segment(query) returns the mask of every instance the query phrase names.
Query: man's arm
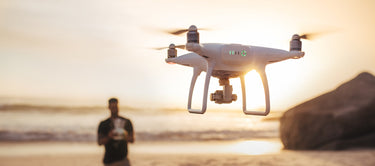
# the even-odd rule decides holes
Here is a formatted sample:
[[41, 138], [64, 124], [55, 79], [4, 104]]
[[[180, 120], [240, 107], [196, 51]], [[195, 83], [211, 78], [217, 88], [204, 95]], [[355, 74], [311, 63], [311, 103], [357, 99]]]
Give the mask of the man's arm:
[[127, 124], [126, 122], [125, 130], [129, 133], [128, 134], [126, 138], [126, 141], [132, 143], [134, 143], [135, 140], [134, 135], [134, 131], [132, 123], [129, 119]]
[[134, 132], [133, 131], [128, 133], [128, 137], [126, 138], [127, 142], [134, 143], [135, 138], [134, 137]]
[[113, 138], [113, 132], [110, 130], [108, 133], [109, 134], [105, 134], [107, 133], [105, 128], [103, 123], [100, 123], [98, 129], [98, 137], [97, 142], [98, 140], [98, 145], [103, 145], [107, 144], [110, 140], [111, 139]]

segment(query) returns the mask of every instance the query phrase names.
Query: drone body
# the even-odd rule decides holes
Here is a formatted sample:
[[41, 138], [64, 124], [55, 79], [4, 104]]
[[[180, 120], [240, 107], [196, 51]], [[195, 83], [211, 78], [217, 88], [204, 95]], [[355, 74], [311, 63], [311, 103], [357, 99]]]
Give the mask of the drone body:
[[[229, 83], [229, 79], [239, 77], [241, 81], [243, 104], [243, 113], [250, 115], [260, 115], [267, 116], [270, 110], [270, 103], [268, 83], [265, 71], [265, 65], [289, 59], [296, 59], [304, 56], [304, 52], [301, 52], [301, 42], [300, 40], [303, 36], [294, 35], [290, 44], [290, 51], [271, 48], [234, 44], [227, 44], [211, 43], [199, 44], [199, 34], [196, 27], [193, 24], [188, 30], [187, 39], [188, 37], [188, 42], [184, 45], [176, 46], [173, 44], [169, 45], [167, 63], [173, 63], [193, 67], [194, 71], [190, 87], [188, 102], [188, 109], [190, 113], [197, 113], [201, 114], [205, 113], [207, 106], [208, 90], [211, 76], [218, 78], [221, 86], [223, 86], [223, 90], [218, 90], [210, 96], [211, 101], [214, 101], [219, 104], [226, 103], [230, 103], [237, 100], [237, 96], [232, 93], [233, 89]], [[255, 70], [261, 75], [265, 96], [265, 101], [266, 107], [264, 112], [247, 110], [246, 105], [245, 76], [250, 70]], [[202, 109], [192, 109], [191, 107], [192, 97], [196, 80], [202, 71], [206, 72], [205, 84], [204, 88], [202, 105]], [[176, 48], [185, 48], [193, 53], [186, 54], [177, 57], [177, 52]]]

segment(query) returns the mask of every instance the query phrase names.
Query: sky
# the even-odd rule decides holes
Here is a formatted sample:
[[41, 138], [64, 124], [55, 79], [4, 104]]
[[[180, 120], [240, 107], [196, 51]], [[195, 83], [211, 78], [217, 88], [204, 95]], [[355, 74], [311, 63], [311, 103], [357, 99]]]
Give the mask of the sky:
[[[0, 103], [19, 103], [36, 102], [40, 104], [71, 105], [104, 105], [109, 97], [119, 97], [120, 104], [148, 108], [156, 107], [173, 108], [185, 108], [193, 69], [187, 67], [166, 64], [164, 60], [167, 55], [167, 50], [154, 50], [150, 48], [167, 46], [171, 43], [180, 44], [186, 43], [186, 37], [169, 35], [161, 31], [176, 28], [187, 28], [191, 25], [211, 29], [207, 31], [200, 31], [200, 43], [235, 43], [275, 48], [288, 50], [291, 36], [296, 33], [321, 32], [314, 40], [304, 41], [302, 47], [306, 57], [296, 60], [290, 60], [268, 65], [266, 69], [269, 82], [271, 101], [271, 109], [284, 110], [333, 89], [364, 71], [375, 74], [375, 2], [371, 0], [333, 0], [329, 1], [317, 0], [293, 0], [279, 1], [249, 0], [213, 1], [187, 0], [180, 1], [172, 0], [113, 0], [109, 1], [99, 0], [0, 0]], [[250, 105], [260, 109], [264, 105], [262, 85], [256, 72], [250, 72], [245, 79]], [[229, 105], [218, 105], [209, 101], [208, 109], [242, 109], [239, 78], [230, 81], [239, 100]], [[203, 89], [203, 79], [199, 79], [194, 96], [194, 106], [199, 107]], [[213, 78], [210, 85], [210, 93], [221, 88]], [[178, 50], [180, 56], [188, 51]]]

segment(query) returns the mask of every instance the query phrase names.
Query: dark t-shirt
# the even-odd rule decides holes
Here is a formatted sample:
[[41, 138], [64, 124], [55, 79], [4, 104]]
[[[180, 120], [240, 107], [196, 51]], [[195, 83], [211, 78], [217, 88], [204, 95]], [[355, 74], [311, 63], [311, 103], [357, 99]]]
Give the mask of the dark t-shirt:
[[[122, 160], [127, 157], [128, 151], [127, 141], [125, 140], [118, 140], [110, 139], [108, 143], [106, 144], [105, 145], [105, 153], [103, 161], [106, 164], [121, 160]], [[98, 129], [98, 135], [100, 134], [106, 136], [107, 136], [110, 131], [114, 129], [114, 124], [110, 118], [109, 118], [101, 122], [100, 123]], [[132, 124], [130, 120], [122, 117], [118, 117], [125, 121], [124, 125], [124, 129], [129, 133], [133, 133], [133, 128]]]

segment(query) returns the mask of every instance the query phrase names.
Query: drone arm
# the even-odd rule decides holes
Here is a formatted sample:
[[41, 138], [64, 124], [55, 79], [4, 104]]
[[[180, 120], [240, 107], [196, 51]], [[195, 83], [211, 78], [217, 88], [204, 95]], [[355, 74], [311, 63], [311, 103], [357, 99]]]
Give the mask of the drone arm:
[[258, 71], [259, 75], [260, 74], [262, 80], [265, 96], [265, 103], [266, 105], [265, 112], [255, 111], [248, 111], [246, 107], [246, 97], [245, 82], [244, 75], [242, 75], [240, 76], [241, 82], [242, 91], [243, 101], [243, 112], [247, 115], [256, 115], [265, 116], [269, 114], [270, 110], [270, 103], [269, 90], [267, 78], [265, 71], [266, 70], [261, 70], [263, 71]]
[[200, 74], [201, 72], [202, 71], [197, 68], [194, 68], [194, 72], [191, 83], [189, 95], [188, 104], [188, 110], [190, 113], [203, 114], [205, 113], [207, 106], [207, 99], [208, 91], [210, 80], [214, 66], [214, 63], [208, 63], [208, 69], [206, 75], [204, 90], [203, 98], [202, 103], [202, 108], [201, 110], [197, 109], [193, 109], [191, 108], [192, 98], [193, 93], [195, 84], [197, 78]]

